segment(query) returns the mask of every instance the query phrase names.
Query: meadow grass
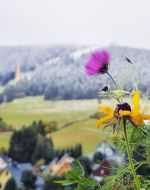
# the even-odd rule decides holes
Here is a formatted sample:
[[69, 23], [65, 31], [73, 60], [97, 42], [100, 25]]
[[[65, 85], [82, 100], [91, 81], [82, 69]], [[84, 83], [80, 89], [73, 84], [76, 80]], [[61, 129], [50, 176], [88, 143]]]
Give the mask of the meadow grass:
[[5, 147], [3, 148], [8, 149], [10, 138], [12, 133], [10, 132], [4, 132], [0, 133], [0, 147], [2, 148]]
[[108, 139], [109, 142], [111, 134], [109, 131], [105, 131], [96, 127], [96, 123], [94, 119], [88, 119], [88, 120], [77, 123], [74, 124], [70, 126], [57, 131], [49, 135], [52, 137], [55, 147], [59, 149], [69, 146], [68, 147], [75, 145], [77, 143], [81, 143], [83, 147], [83, 153], [84, 155], [94, 151], [98, 145], [100, 143], [104, 140]]
[[69, 100], [47, 101], [43, 100], [43, 97], [26, 97], [28, 98], [14, 100], [13, 102], [2, 104], [0, 107], [0, 117], [2, 117], [6, 123], [17, 129], [21, 128], [24, 125], [30, 125], [35, 120], [37, 121], [41, 119], [45, 122], [54, 121], [55, 121], [59, 124], [62, 124], [68, 121], [77, 119], [84, 116], [85, 117], [89, 115], [95, 111], [93, 110], [96, 110], [97, 101], [95, 100]]

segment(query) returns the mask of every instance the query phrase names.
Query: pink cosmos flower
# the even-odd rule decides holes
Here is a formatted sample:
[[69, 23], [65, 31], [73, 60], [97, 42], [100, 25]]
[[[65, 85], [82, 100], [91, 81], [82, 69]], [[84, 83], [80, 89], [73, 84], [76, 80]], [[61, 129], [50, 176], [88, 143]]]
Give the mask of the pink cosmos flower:
[[110, 59], [110, 55], [109, 55], [108, 51], [102, 50], [104, 51], [97, 51], [93, 52], [91, 56], [87, 62], [85, 66], [85, 71], [88, 75], [92, 75], [101, 74], [107, 73]]

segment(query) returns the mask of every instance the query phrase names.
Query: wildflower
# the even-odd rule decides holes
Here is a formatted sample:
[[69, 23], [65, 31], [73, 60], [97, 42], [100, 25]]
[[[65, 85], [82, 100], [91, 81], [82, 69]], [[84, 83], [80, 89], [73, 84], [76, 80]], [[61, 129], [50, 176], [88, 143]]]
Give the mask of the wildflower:
[[112, 108], [107, 106], [100, 106], [99, 109], [101, 111], [105, 114], [107, 115], [97, 120], [97, 126], [100, 126], [107, 123], [107, 122], [111, 122], [114, 118], [114, 111], [116, 111]]
[[114, 133], [116, 129], [117, 131], [119, 124], [120, 126], [121, 119], [125, 118], [126, 116], [127, 115], [123, 116], [123, 114], [121, 117], [120, 112], [121, 111], [129, 111], [130, 113], [131, 109], [131, 108], [129, 104], [125, 102], [124, 103], [118, 104], [117, 104], [115, 108], [112, 108], [108, 106], [100, 106], [99, 109], [101, 111], [105, 114], [106, 114], [105, 116], [97, 120], [97, 126], [104, 126], [102, 125], [106, 124], [106, 126], [113, 125], [114, 131]]
[[122, 116], [127, 116], [125, 117], [129, 116], [131, 120], [132, 124], [140, 128], [144, 122], [144, 120], [150, 120], [150, 116], [149, 114], [145, 114], [143, 110], [142, 112], [143, 109], [140, 106], [140, 91], [138, 90], [136, 90], [133, 96], [132, 102], [133, 106], [132, 110], [130, 111], [121, 111], [120, 114]]
[[107, 73], [109, 64], [110, 57], [108, 52], [104, 50], [102, 51], [95, 51], [91, 56], [87, 62], [85, 66], [85, 71], [88, 75], [92, 75], [101, 74]]

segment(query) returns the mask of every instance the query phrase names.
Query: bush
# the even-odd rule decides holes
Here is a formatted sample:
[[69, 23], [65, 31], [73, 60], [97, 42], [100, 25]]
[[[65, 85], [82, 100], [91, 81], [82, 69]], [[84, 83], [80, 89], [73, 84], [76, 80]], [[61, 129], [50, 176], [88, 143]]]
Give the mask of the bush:
[[53, 121], [52, 121], [46, 124], [45, 125], [45, 133], [48, 134], [53, 132], [57, 130], [57, 125], [58, 127], [57, 122]]

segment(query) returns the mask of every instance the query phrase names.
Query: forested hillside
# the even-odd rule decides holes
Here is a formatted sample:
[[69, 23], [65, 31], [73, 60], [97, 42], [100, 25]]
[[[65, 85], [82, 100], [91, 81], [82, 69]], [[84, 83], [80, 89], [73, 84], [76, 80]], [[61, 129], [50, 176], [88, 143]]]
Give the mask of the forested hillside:
[[[79, 47], [73, 46], [56, 46], [52, 47], [0, 47], [0, 83], [4, 88], [4, 92], [0, 96], [0, 102], [4, 101], [10, 101], [15, 98], [19, 98], [27, 96], [31, 96], [44, 95], [44, 99], [74, 99], [91, 98], [95, 98], [97, 93], [96, 92], [101, 89], [104, 85], [107, 85], [110, 81], [109, 77], [105, 76], [95, 77], [87, 77], [84, 73], [84, 65], [90, 53], [95, 49], [102, 49], [97, 47], [87, 47], [83, 46]], [[129, 57], [134, 63], [135, 68], [138, 73], [136, 77], [140, 88], [148, 95], [150, 92], [150, 66], [149, 62], [150, 58], [150, 51], [148, 50], [128, 48], [126, 47], [108, 47], [111, 54], [111, 60], [110, 69], [112, 74], [114, 78], [119, 78], [119, 85], [126, 89], [132, 89], [131, 82], [132, 76], [130, 70], [133, 69], [131, 64], [127, 63], [124, 59], [124, 57]], [[17, 64], [20, 64], [21, 68], [21, 79], [17, 84], [12, 82], [14, 80], [16, 67]], [[124, 78], [119, 74], [123, 72], [125, 73]]]

